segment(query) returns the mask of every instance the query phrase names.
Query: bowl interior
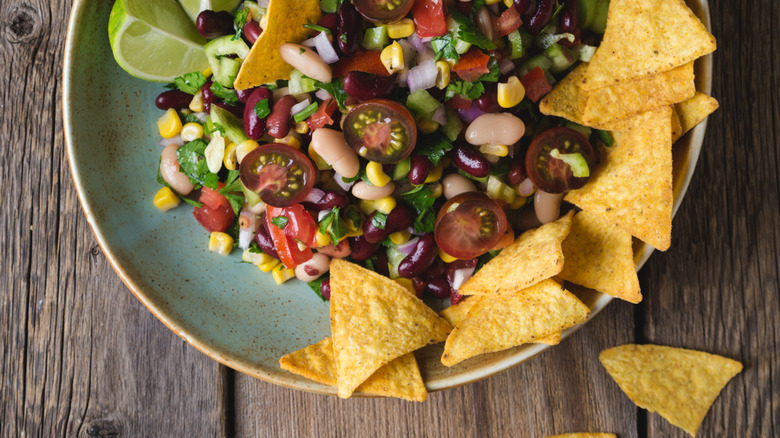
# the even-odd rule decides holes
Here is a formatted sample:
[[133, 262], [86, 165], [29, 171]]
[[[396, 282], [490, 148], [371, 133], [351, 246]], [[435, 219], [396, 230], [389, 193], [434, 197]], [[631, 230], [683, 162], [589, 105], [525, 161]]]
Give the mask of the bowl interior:
[[[159, 187], [155, 179], [160, 150], [155, 125], [159, 112], [152, 103], [162, 87], [128, 76], [113, 60], [107, 36], [107, 23], [112, 3], [77, 0], [73, 7], [66, 49], [64, 75], [64, 119], [69, 158], [75, 184], [87, 218], [106, 256], [128, 287], [162, 322], [196, 348], [224, 364], [247, 374], [281, 385], [314, 392], [335, 394], [334, 389], [282, 371], [277, 364], [280, 356], [330, 336], [329, 308], [304, 284], [295, 281], [278, 287], [270, 276], [242, 262], [238, 251], [227, 257], [215, 256], [207, 252], [207, 233], [191, 218], [191, 208], [185, 204], [162, 215], [152, 204], [152, 198]], [[440, 364], [441, 346], [431, 346], [417, 353], [428, 390], [444, 389], [488, 376], [521, 362], [544, 350], [548, 346], [532, 345], [478, 357], [448, 369]], [[675, 212], [679, 205], [698, 158], [705, 128], [703, 123], [675, 145]], [[708, 57], [697, 62], [697, 88], [709, 93], [712, 61]], [[580, 295], [596, 315], [612, 298], [590, 291], [581, 291]], [[709, 28], [709, 14], [705, 0], [688, 1]], [[653, 250], [648, 245], [636, 244], [636, 260], [640, 268]]]

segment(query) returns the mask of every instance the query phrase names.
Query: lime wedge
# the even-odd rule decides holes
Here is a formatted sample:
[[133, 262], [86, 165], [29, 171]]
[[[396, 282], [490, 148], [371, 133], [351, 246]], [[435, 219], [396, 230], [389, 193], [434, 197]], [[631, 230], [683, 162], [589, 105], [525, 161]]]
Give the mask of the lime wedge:
[[109, 40], [116, 62], [130, 74], [141, 79], [160, 82], [171, 82], [176, 77], [190, 72], [205, 70], [209, 65], [203, 46], [206, 42], [198, 33], [193, 23], [176, 0], [117, 0], [114, 4], [109, 21]]
[[227, 11], [231, 12], [242, 2], [239, 0], [178, 0], [184, 10], [190, 17], [194, 23], [199, 13], [204, 10], [223, 11]]

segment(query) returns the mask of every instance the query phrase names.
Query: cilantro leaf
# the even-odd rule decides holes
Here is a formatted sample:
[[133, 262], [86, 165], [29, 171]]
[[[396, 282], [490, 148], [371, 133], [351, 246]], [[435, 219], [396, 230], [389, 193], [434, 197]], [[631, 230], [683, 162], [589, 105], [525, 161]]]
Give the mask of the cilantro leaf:
[[199, 208], [203, 206], [203, 203], [196, 201], [184, 196], [181, 196], [183, 197], [179, 197], [187, 203], [191, 205], [196, 208]]
[[449, 59], [455, 61], [460, 60], [460, 55], [455, 48], [455, 38], [449, 33], [440, 37], [436, 37], [431, 41], [432, 47], [436, 56], [434, 60], [438, 61], [442, 58]]
[[321, 291], [322, 283], [329, 278], [328, 276], [324, 275], [319, 278], [315, 280], [308, 283], [308, 285], [317, 295], [324, 303], [326, 300]]
[[491, 50], [496, 48], [495, 44], [482, 33], [471, 19], [458, 11], [456, 9], [450, 8], [450, 17], [458, 24], [458, 28], [456, 36], [459, 40], [472, 44], [484, 50]]
[[180, 166], [180, 170], [193, 181], [207, 187], [216, 190], [218, 183], [218, 176], [210, 172], [205, 159], [204, 152], [209, 143], [201, 139], [197, 139], [184, 145], [177, 150], [177, 158]]
[[494, 55], [491, 55], [487, 66], [490, 70], [489, 73], [484, 74], [478, 79], [479, 81], [496, 82], [500, 79], [501, 73], [499, 68], [498, 63]]
[[277, 227], [281, 229], [282, 229], [286, 226], [289, 221], [289, 218], [285, 216], [278, 216], [271, 219], [271, 223]]
[[388, 215], [381, 212], [377, 211], [372, 217], [371, 221], [373, 226], [378, 229], [385, 229], [388, 216]]
[[185, 113], [181, 111], [177, 111], [181, 120], [183, 124], [190, 123], [196, 123], [201, 124], [201, 120], [196, 116], [193, 114], [189, 113]]
[[482, 6], [486, 5], [486, 0], [475, 0], [473, 4], [472, 9], [470, 14], [470, 18], [473, 20], [476, 16], [477, 13]]
[[321, 234], [326, 234], [330, 235], [333, 245], [336, 246], [349, 231], [340, 216], [340, 208], [336, 207], [329, 212], [322, 220], [319, 224], [319, 230]]
[[211, 86], [211, 90], [215, 95], [217, 97], [223, 100], [227, 104], [231, 106], [235, 106], [239, 103], [239, 99], [235, 90], [224, 87], [220, 83], [215, 81]]
[[235, 215], [239, 215], [245, 201], [245, 197], [243, 193], [243, 189], [241, 181], [239, 179], [239, 171], [235, 170], [229, 170], [228, 177], [223, 188], [219, 190], [219, 193], [227, 198], [230, 203]]
[[249, 12], [249, 8], [245, 8], [238, 11], [235, 16], [234, 21], [234, 28], [236, 32], [232, 39], [232, 40], [236, 41], [240, 40], [243, 32], [243, 29], [246, 24], [248, 20]]
[[418, 215], [414, 222], [415, 231], [419, 233], [428, 233], [434, 231], [435, 219], [436, 215], [432, 207], [436, 199], [430, 189], [424, 186], [420, 186], [402, 195], [405, 202], [415, 209]]
[[340, 78], [329, 83], [324, 83], [319, 81], [315, 81], [315, 86], [320, 89], [327, 91], [336, 101], [341, 111], [346, 114], [346, 109], [345, 102], [348, 97], [347, 93], [343, 90], [343, 78]]
[[270, 115], [271, 111], [269, 104], [269, 99], [262, 99], [255, 105], [254, 111], [259, 119], [264, 119]]
[[446, 90], [445, 99], [452, 99], [455, 95], [459, 95], [466, 99], [472, 100], [477, 99], [484, 94], [485, 90], [484, 85], [479, 81], [471, 83], [458, 79], [454, 79], [448, 86]]
[[174, 79], [174, 83], [178, 89], [186, 93], [193, 95], [197, 93], [200, 89], [207, 81], [206, 77], [200, 71], [196, 72], [187, 73], [181, 76]]
[[415, 152], [420, 155], [426, 156], [434, 166], [438, 165], [442, 157], [444, 157], [448, 151], [452, 149], [452, 145], [443, 133], [437, 131], [432, 134], [420, 137], [416, 147]]

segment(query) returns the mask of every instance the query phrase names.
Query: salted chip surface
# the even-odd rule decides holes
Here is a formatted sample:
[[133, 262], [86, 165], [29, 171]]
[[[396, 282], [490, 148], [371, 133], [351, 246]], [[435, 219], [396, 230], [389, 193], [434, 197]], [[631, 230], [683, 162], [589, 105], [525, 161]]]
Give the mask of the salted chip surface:
[[610, 433], [565, 433], [567, 434], [562, 434], [546, 437], [549, 438], [617, 438], [617, 435]]
[[688, 63], [715, 50], [716, 46], [715, 38], [709, 33], [701, 22], [682, 0], [612, 0], [609, 7], [606, 31], [601, 44], [591, 60], [586, 77], [582, 84], [583, 89], [592, 90], [625, 81], [669, 70]]
[[510, 245], [502, 250], [499, 255], [488, 262], [473, 276], [462, 285], [459, 291], [460, 295], [490, 295], [514, 292], [531, 286], [543, 280], [556, 275], [561, 271], [564, 262], [561, 244], [569, 232], [573, 211], [569, 213], [556, 221], [525, 232]]
[[337, 379], [338, 395], [343, 398], [349, 397], [356, 388], [382, 366], [396, 358], [416, 350], [428, 344], [444, 341], [451, 329], [450, 325], [422, 301], [393, 280], [349, 262], [337, 259], [331, 262], [331, 306], [330, 313], [334, 355], [337, 368]]
[[234, 84], [235, 89], [242, 90], [273, 82], [280, 79], [289, 79], [293, 67], [286, 63], [281, 57], [278, 50], [280, 45], [289, 42], [298, 43], [306, 39], [311, 31], [303, 25], [313, 23], [317, 23], [321, 15], [320, 4], [318, 0], [270, 0], [263, 22], [267, 23], [262, 33], [250, 50], [249, 54], [242, 64]]
[[693, 97], [696, 91], [694, 79], [694, 66], [691, 62], [671, 70], [600, 88], [587, 92], [587, 100], [582, 117], [583, 123], [587, 126], [606, 126], [610, 122], [630, 117], [646, 111], [681, 102]]
[[717, 100], [703, 93], [697, 92], [692, 98], [680, 103], [676, 104], [675, 108], [680, 120], [680, 124], [682, 129], [680, 136], [682, 136], [702, 121], [712, 113], [719, 108], [719, 104]]
[[634, 303], [640, 302], [642, 298], [634, 260], [631, 234], [591, 212], [583, 211], [574, 216], [570, 232], [562, 244], [565, 263], [559, 277], [567, 281]]
[[670, 247], [671, 239], [673, 193], [672, 189], [671, 108], [666, 107], [633, 117], [628, 131], [614, 133], [615, 144], [607, 151], [602, 163], [593, 173], [590, 180], [581, 188], [568, 193], [564, 199], [584, 210], [595, 214], [627, 231], [634, 236], [660, 250], [664, 251]]
[[[379, 369], [357, 388], [357, 392], [386, 397], [394, 397], [412, 401], [426, 401], [427, 393], [414, 355], [410, 353], [393, 360]], [[332, 338], [328, 337], [319, 342], [284, 356], [280, 360], [281, 368], [288, 371], [319, 383], [335, 387], [337, 383], [337, 372], [333, 354]]]
[[466, 359], [482, 354], [500, 351], [558, 333], [567, 328], [585, 321], [589, 313], [589, 308], [574, 295], [563, 288], [558, 282], [548, 279], [529, 288], [502, 295], [490, 295], [482, 297], [469, 312], [467, 318], [462, 321], [452, 331], [446, 342], [442, 362], [446, 366], [452, 366]]
[[742, 370], [742, 364], [727, 358], [703, 352], [655, 345], [639, 345], [629, 344], [602, 351], [599, 358], [606, 370], [635, 404], [652, 412], [657, 412], [672, 424], [679, 427], [694, 437], [706, 414], [720, 392], [731, 379]]
[[674, 106], [672, 106], [672, 141], [675, 142], [683, 135], [683, 128], [681, 124], [681, 120], [679, 114]]

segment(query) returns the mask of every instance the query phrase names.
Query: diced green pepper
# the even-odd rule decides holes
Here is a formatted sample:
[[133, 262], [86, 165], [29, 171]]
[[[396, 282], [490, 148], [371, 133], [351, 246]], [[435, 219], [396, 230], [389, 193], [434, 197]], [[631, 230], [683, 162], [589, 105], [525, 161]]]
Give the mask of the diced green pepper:
[[590, 172], [589, 167], [587, 162], [581, 153], [577, 152], [573, 153], [561, 154], [558, 149], [554, 149], [550, 152], [550, 156], [560, 160], [567, 164], [571, 169], [574, 177], [581, 178], [590, 177]]

